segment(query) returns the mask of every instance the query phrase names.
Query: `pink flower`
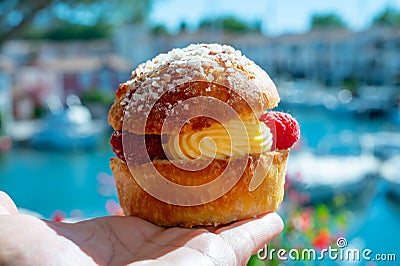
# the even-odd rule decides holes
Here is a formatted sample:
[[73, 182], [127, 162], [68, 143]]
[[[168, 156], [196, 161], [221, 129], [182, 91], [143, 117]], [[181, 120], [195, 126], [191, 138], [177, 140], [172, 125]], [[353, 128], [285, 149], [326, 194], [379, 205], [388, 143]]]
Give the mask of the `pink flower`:
[[114, 200], [113, 199], [109, 199], [108, 201], [107, 199], [105, 206], [106, 210], [110, 215], [114, 215], [123, 216], [124, 214], [122, 209], [118, 203]]

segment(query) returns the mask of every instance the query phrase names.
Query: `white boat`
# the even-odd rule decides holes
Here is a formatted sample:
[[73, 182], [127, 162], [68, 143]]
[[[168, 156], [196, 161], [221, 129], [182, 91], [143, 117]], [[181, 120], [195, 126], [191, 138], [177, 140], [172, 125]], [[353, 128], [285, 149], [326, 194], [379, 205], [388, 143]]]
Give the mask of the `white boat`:
[[[395, 89], [391, 87], [377, 86], [363, 86], [358, 91], [359, 97], [352, 97], [349, 101], [341, 102], [335, 109], [335, 111], [344, 115], [365, 116], [370, 118], [379, 117], [390, 113], [394, 105], [394, 101]], [[379, 91], [379, 93], [375, 92]]]
[[380, 170], [380, 176], [385, 180], [388, 185], [388, 192], [393, 194], [397, 198], [400, 200], [400, 166], [399, 161], [400, 163], [400, 154], [398, 154], [383, 162], [381, 167]]
[[329, 90], [325, 87], [318, 83], [310, 81], [303, 81], [305, 80], [295, 82], [291, 81], [281, 82], [279, 84], [281, 101], [280, 105], [282, 104], [281, 108], [284, 107], [291, 107], [289, 108], [298, 107], [304, 107], [316, 109], [322, 109], [322, 110], [334, 108], [337, 104], [338, 101], [336, 96]]
[[50, 106], [51, 113], [42, 121], [42, 125], [39, 131], [30, 138], [29, 142], [34, 148], [67, 150], [81, 150], [90, 149], [96, 147], [99, 141], [104, 125], [102, 121], [94, 121], [88, 109], [80, 104], [79, 98], [70, 97], [67, 101], [68, 108], [60, 108], [58, 103], [55, 106]]
[[361, 141], [364, 147], [374, 154], [376, 156], [382, 160], [386, 160], [396, 155], [400, 154], [400, 132], [387, 132], [383, 131], [381, 132], [364, 134], [361, 138]]
[[378, 167], [378, 163], [374, 156], [370, 155], [349, 156], [335, 155], [317, 155], [311, 152], [300, 152], [291, 155], [288, 163], [287, 176], [291, 185], [299, 192], [308, 196], [312, 202], [319, 201], [324, 201], [333, 199], [335, 195], [342, 194], [355, 194], [360, 192], [364, 189], [366, 185], [370, 183], [372, 177], [376, 174]]

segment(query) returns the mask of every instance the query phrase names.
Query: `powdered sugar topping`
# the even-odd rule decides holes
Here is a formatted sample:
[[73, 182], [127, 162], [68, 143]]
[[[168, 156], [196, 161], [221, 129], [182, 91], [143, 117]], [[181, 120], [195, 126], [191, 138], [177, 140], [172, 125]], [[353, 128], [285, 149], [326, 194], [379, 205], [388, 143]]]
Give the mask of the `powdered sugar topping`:
[[[177, 86], [193, 81], [206, 81], [212, 83], [218, 83], [233, 89], [246, 99], [252, 99], [259, 103], [260, 89], [270, 87], [272, 82], [266, 73], [253, 62], [247, 58], [239, 51], [228, 45], [212, 44], [192, 44], [185, 48], [177, 48], [172, 50], [165, 54], [161, 54], [150, 60], [139, 65], [132, 73], [131, 80], [125, 82], [130, 88], [126, 96], [127, 99], [123, 99], [125, 116], [129, 116], [131, 112], [149, 112], [156, 100], [160, 98], [165, 92], [173, 92]], [[161, 110], [160, 111], [168, 112], [171, 110]], [[136, 107], [141, 106], [140, 110]]]

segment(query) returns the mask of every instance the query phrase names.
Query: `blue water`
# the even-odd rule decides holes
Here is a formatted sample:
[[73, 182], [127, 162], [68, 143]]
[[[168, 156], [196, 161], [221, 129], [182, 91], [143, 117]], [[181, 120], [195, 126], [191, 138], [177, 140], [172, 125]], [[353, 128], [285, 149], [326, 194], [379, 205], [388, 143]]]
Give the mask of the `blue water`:
[[[105, 138], [103, 143], [97, 150], [78, 153], [34, 150], [23, 146], [16, 146], [10, 151], [0, 155], [0, 189], [6, 191], [15, 201], [18, 206], [40, 213], [46, 218], [50, 218], [56, 209], [64, 212], [66, 216], [79, 214], [83, 217], [90, 217], [108, 215], [105, 206], [108, 200], [117, 200], [114, 183], [113, 185], [108, 161], [113, 155]], [[400, 264], [400, 248], [399, 244], [400, 234], [400, 201], [392, 200], [387, 196], [386, 187], [382, 180], [377, 179], [375, 187], [367, 197], [367, 200], [361, 201], [354, 208], [352, 217], [349, 221], [346, 237], [349, 242], [354, 240], [361, 239], [362, 245], [371, 249], [375, 252], [393, 252], [397, 254], [397, 264]], [[394, 125], [384, 118], [380, 118], [371, 120], [366, 117], [355, 117], [335, 114], [331, 111], [324, 110], [320, 108], [305, 108], [283, 107], [283, 111], [288, 111], [296, 117], [301, 125], [302, 141], [300, 148], [305, 147], [317, 148], [326, 138], [337, 137], [344, 132], [351, 133], [356, 135], [368, 132], [389, 131], [399, 131], [398, 126]]]
[[114, 185], [107, 181], [107, 176], [111, 180], [111, 171], [109, 167], [109, 159], [113, 156], [109, 148], [104, 145], [93, 151], [81, 152], [82, 153], [33, 150], [25, 147], [16, 147], [6, 153], [1, 155], [0, 160], [0, 189], [6, 191], [15, 201], [18, 207], [25, 208], [39, 213], [49, 219], [55, 210], [63, 211], [67, 217], [72, 212], [78, 210], [83, 216], [88, 217], [103, 215], [107, 214], [105, 207], [106, 201], [110, 199], [117, 200]]
[[[351, 216], [348, 220], [347, 229], [344, 235], [348, 242], [353, 244], [360, 248], [367, 249], [371, 249], [375, 254], [380, 253], [394, 253], [397, 257], [397, 262], [384, 264], [387, 265], [400, 265], [400, 246], [399, 242], [400, 236], [400, 198], [393, 198], [388, 194], [388, 190], [389, 185], [377, 175], [373, 180], [366, 191], [362, 191], [360, 195], [353, 195], [357, 203], [348, 202], [346, 208], [350, 210]], [[327, 140], [339, 139], [340, 134], [357, 135], [382, 131], [399, 132], [400, 128], [385, 117], [380, 117], [371, 119], [367, 116], [358, 116], [344, 115], [337, 114], [332, 111], [315, 108], [300, 108], [298, 109], [285, 109], [294, 115], [301, 125], [301, 129], [304, 145], [315, 149]], [[364, 265], [365, 261], [360, 264]]]

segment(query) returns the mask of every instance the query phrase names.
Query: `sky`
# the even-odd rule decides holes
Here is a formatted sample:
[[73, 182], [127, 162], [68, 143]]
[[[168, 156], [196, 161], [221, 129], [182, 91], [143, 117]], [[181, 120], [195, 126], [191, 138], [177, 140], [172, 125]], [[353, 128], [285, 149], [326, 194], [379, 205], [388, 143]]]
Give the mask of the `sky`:
[[384, 10], [388, 5], [400, 11], [400, 0], [230, 0], [156, 0], [149, 18], [153, 24], [164, 24], [172, 33], [177, 31], [181, 22], [186, 22], [189, 27], [194, 29], [203, 18], [214, 17], [218, 17], [232, 15], [250, 23], [258, 20], [262, 22], [262, 29], [264, 33], [273, 36], [290, 33], [300, 33], [309, 30], [310, 19], [313, 14], [321, 14], [334, 13], [338, 15], [343, 19], [350, 29], [358, 31], [368, 28], [375, 16]]

